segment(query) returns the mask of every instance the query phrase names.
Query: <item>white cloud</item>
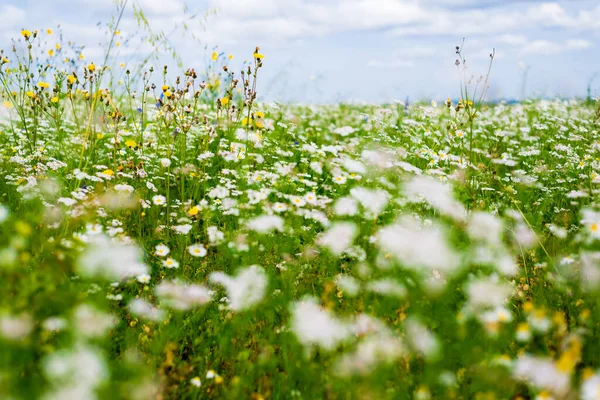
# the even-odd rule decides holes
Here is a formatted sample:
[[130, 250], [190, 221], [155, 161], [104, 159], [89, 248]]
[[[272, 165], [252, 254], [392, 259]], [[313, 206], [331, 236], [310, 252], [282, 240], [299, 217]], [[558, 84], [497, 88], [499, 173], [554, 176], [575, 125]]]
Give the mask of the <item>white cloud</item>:
[[0, 7], [0, 14], [2, 17], [3, 30], [11, 29], [20, 28], [25, 21], [26, 17], [26, 12], [22, 9], [12, 5], [4, 5]]
[[521, 50], [521, 54], [534, 54], [547, 55], [560, 53], [568, 51], [584, 50], [590, 48], [593, 44], [587, 40], [577, 39], [573, 39], [562, 43], [558, 43], [545, 40], [535, 40], [525, 45]]

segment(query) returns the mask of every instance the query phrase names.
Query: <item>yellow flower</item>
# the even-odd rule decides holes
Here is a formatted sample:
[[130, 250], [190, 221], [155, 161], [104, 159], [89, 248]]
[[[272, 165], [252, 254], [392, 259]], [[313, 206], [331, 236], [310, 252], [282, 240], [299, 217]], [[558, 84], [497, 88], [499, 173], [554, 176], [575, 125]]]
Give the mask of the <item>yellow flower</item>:
[[249, 120], [248, 118], [244, 118], [242, 121], [242, 125], [245, 126], [252, 122], [252, 119]]
[[87, 68], [89, 72], [93, 73], [95, 71], [96, 67], [94, 63], [93, 62], [89, 64], [88, 64]]
[[85, 57], [82, 53], [79, 55], [79, 57], [82, 61]]
[[44, 89], [49, 88], [50, 85], [48, 83], [44, 82], [40, 82], [38, 83], [38, 87], [39, 87]]
[[70, 84], [74, 84], [75, 83], [77, 79], [72, 75], [68, 75], [67, 79]]
[[264, 116], [264, 113], [259, 111], [260, 112], [256, 112], [256, 117], [261, 118], [265, 117]]
[[132, 140], [127, 140], [125, 143], [126, 146], [132, 148], [132, 147], [136, 147], [136, 142]]
[[229, 99], [228, 97], [224, 97], [220, 99], [221, 104], [224, 106], [225, 106], [229, 103]]
[[171, 92], [167, 90], [167, 91], [164, 92], [164, 96], [167, 98], [169, 98], [173, 95], [172, 94]]
[[96, 136], [97, 139], [102, 139], [104, 136], [104, 134], [102, 133], [98, 133]]
[[216, 61], [218, 58], [218, 53], [215, 51], [214, 50], [211, 57], [213, 61]]
[[56, 96], [55, 96], [51, 98], [51, 102], [53, 103], [57, 103], [59, 100], [60, 99]]
[[115, 35], [119, 35], [120, 34], [120, 30], [116, 30], [115, 33]]
[[58, 51], [61, 47], [61, 45], [57, 43], [55, 46], [55, 47]]
[[2, 63], [9, 63], [9, 59], [5, 57], [2, 57], [1, 59]]
[[48, 35], [52, 35], [53, 34], [53, 30], [51, 29], [47, 29], [46, 31]]
[[54, 55], [54, 51], [55, 50], [52, 49], [48, 50], [48, 54], [49, 56], [53, 56]]
[[199, 210], [197, 206], [194, 206], [188, 210], [188, 215], [193, 216], [197, 215], [199, 212]]
[[35, 97], [35, 94], [31, 91], [27, 91], [26, 94], [28, 97], [33, 98]]
[[233, 60], [234, 58], [235, 57], [231, 54], [229, 54], [228, 57], [229, 60]]
[[264, 57], [265, 56], [261, 53], [255, 52], [254, 55], [253, 55], [255, 59], [263, 59]]
[[4, 101], [3, 104], [4, 107], [7, 108], [12, 108], [13, 106], [13, 104], [9, 101]]
[[163, 92], [164, 92], [168, 91], [169, 87], [168, 85], [163, 85], [161, 88]]
[[116, 42], [115, 45], [116, 47], [120, 47], [121, 43], [120, 45], [120, 42]]
[[261, 129], [264, 128], [264, 123], [263, 125], [262, 121], [257, 120], [256, 122], [255, 120], [255, 125], [259, 128]]
[[24, 29], [21, 31], [21, 35], [26, 39], [30, 39], [29, 38], [31, 35], [31, 31], [29, 30]]
[[107, 169], [103, 171], [102, 174], [105, 175], [109, 176], [113, 176], [114, 174], [113, 170], [109, 169]]
[[32, 227], [28, 224], [27, 223], [22, 221], [19, 221], [15, 223], [15, 229], [20, 235], [25, 236], [29, 236], [32, 232]]
[[124, 63], [120, 63], [120, 67], [123, 68], [125, 67], [125, 64]]

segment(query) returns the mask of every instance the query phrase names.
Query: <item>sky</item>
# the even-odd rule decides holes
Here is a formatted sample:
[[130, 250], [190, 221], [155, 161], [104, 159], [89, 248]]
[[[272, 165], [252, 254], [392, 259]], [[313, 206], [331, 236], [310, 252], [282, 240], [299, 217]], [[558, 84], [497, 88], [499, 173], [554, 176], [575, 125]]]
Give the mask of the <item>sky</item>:
[[[468, 64], [467, 75], [475, 80], [487, 71], [490, 53], [495, 49], [495, 57], [490, 76], [488, 98], [493, 99], [519, 99], [523, 97], [585, 96], [591, 81], [592, 95], [600, 95], [600, 2], [593, 0], [548, 1], [486, 0], [192, 0], [131, 0], [120, 25], [123, 38], [139, 35], [140, 30], [133, 15], [132, 4], [142, 8], [154, 32], [165, 32], [187, 67], [204, 70], [214, 49], [234, 56], [231, 69], [238, 71], [242, 61], [250, 58], [257, 45], [266, 57], [259, 78], [259, 95], [270, 101], [311, 103], [358, 102], [382, 103], [406, 99], [423, 100], [457, 98], [460, 94], [460, 75], [455, 64], [455, 47], [465, 38], [463, 51]], [[115, 4], [110, 0], [0, 0], [3, 27], [0, 31], [0, 47], [7, 49], [23, 28], [43, 30], [61, 25], [64, 38], [85, 46], [86, 59], [100, 61], [103, 53], [102, 43], [106, 41], [106, 29], [96, 24], [109, 21], [115, 13]], [[149, 53], [149, 45], [139, 47], [131, 43], [119, 49], [119, 56], [130, 62]], [[175, 65], [169, 54], [164, 54], [160, 62]]]

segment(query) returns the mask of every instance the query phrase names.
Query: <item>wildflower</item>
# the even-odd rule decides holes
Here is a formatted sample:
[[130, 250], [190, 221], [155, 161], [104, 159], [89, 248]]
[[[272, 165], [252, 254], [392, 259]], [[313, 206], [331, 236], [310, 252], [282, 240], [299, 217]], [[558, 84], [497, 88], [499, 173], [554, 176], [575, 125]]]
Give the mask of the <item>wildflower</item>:
[[223, 97], [220, 99], [221, 105], [226, 106], [229, 102], [229, 98], [227, 97]]
[[215, 51], [214, 50], [211, 56], [211, 58], [214, 62], [215, 61], [217, 60], [219, 56], [217, 52]]
[[369, 189], [358, 187], [350, 189], [350, 195], [354, 198], [368, 211], [367, 216], [370, 219], [375, 218], [382, 212], [389, 200], [390, 196], [388, 192], [382, 189], [371, 190]]
[[170, 248], [163, 244], [160, 244], [155, 247], [155, 255], [160, 256], [158, 257], [163, 257], [169, 254], [170, 252]]
[[130, 139], [125, 142], [125, 146], [131, 148], [136, 147], [136, 142]]
[[36, 97], [34, 93], [35, 92], [29, 91], [28, 92], [27, 90], [26, 95], [31, 98], [35, 98]]
[[163, 321], [166, 316], [165, 311], [157, 308], [147, 301], [139, 298], [132, 300], [129, 304], [129, 308], [132, 314], [136, 315], [141, 317], [155, 322], [159, 322]]
[[102, 174], [106, 176], [111, 177], [114, 175], [114, 171], [110, 169], [104, 169], [106, 170], [102, 171]]
[[590, 376], [585, 377], [581, 387], [581, 400], [595, 400], [600, 398], [600, 372]]
[[175, 260], [171, 258], [168, 258], [162, 262], [164, 267], [171, 269], [175, 269], [179, 267], [179, 263]]
[[145, 284], [149, 283], [151, 279], [150, 275], [146, 274], [141, 274], [143, 275], [140, 275], [136, 278], [139, 283]]
[[22, 314], [17, 316], [11, 315], [0, 315], [0, 337], [13, 341], [20, 340], [29, 335], [33, 328], [33, 318], [28, 314]]
[[394, 255], [403, 266], [413, 268], [417, 271], [432, 270], [451, 272], [455, 271], [461, 264], [460, 256], [451, 248], [446, 238], [446, 233], [442, 226], [434, 225], [422, 227], [417, 226], [416, 222], [407, 218], [396, 224], [381, 229], [377, 235], [377, 240], [382, 249]]
[[256, 217], [248, 221], [246, 225], [248, 229], [253, 230], [260, 233], [269, 233], [275, 230], [282, 232], [283, 228], [284, 221], [281, 217], [274, 215], [271, 216], [267, 215]]
[[438, 356], [440, 349], [439, 339], [422, 323], [416, 319], [409, 319], [406, 323], [407, 334], [409, 343], [413, 350], [421, 354], [428, 359], [433, 359]]
[[1, 204], [0, 205], [0, 224], [6, 221], [8, 218], [10, 214], [8, 208], [5, 206]]
[[333, 133], [341, 136], [344, 137], [348, 136], [354, 133], [356, 130], [355, 128], [348, 126], [342, 126], [344, 127], [339, 127], [333, 130]]
[[339, 216], [343, 216], [345, 215], [352, 216], [358, 214], [358, 202], [354, 198], [348, 197], [339, 198], [335, 203], [334, 208], [334, 213]]
[[229, 302], [229, 307], [235, 311], [241, 311], [250, 308], [260, 302], [263, 297], [268, 284], [268, 280], [263, 268], [255, 265], [240, 270], [233, 278], [221, 272], [214, 272], [210, 274], [209, 279], [212, 282], [224, 286], [227, 291]]
[[352, 331], [348, 325], [333, 316], [330, 311], [324, 309], [312, 298], [306, 298], [291, 305], [291, 312], [292, 316], [290, 324], [290, 328], [300, 343], [306, 347], [311, 348], [317, 346], [321, 347], [326, 350], [332, 350], [352, 335]]
[[30, 37], [31, 35], [32, 34], [30, 30], [23, 29], [22, 31], [21, 29], [21, 34], [27, 41]]
[[142, 257], [142, 252], [138, 247], [132, 244], [115, 242], [110, 240], [105, 235], [96, 235], [77, 260], [77, 269], [82, 275], [91, 276], [101, 276], [111, 279], [120, 279], [139, 276], [148, 272], [148, 267], [141, 261]]
[[190, 380], [190, 382], [191, 384], [196, 387], [201, 387], [201, 381], [199, 377], [195, 377]]
[[283, 203], [279, 202], [278, 202], [273, 205], [273, 209], [274, 211], [279, 213], [281, 212], [285, 212], [287, 209], [287, 205]]
[[80, 343], [71, 348], [60, 350], [51, 353], [42, 360], [42, 370], [48, 382], [60, 382], [60, 384], [54, 384], [50, 392], [45, 395], [46, 398], [84, 398], [93, 399], [97, 397], [95, 392], [97, 388], [109, 378], [108, 367], [106, 361], [99, 350], [86, 344]]
[[514, 371], [514, 376], [520, 379], [527, 380], [540, 389], [545, 389], [550, 391], [561, 397], [565, 396], [569, 389], [570, 383], [570, 375], [562, 372], [556, 367], [555, 363], [548, 359], [535, 357], [530, 355], [523, 355], [517, 359]]
[[74, 314], [75, 326], [79, 334], [89, 338], [98, 338], [104, 336], [108, 330], [112, 329], [117, 323], [116, 318], [111, 315], [98, 310], [91, 306], [83, 304], [76, 308]]
[[91, 73], [93, 73], [96, 69], [96, 67], [94, 63], [93, 62], [87, 65], [87, 70]]
[[172, 96], [172, 92], [167, 90], [167, 91], [164, 92], [164, 96], [167, 98], [170, 98]]
[[53, 96], [51, 99], [51, 102], [54, 103], [58, 103], [59, 99], [57, 96]]
[[261, 53], [257, 52], [256, 51], [253, 55], [255, 59], [263, 59], [264, 57], [265, 56]]
[[550, 329], [551, 325], [551, 320], [547, 317], [546, 312], [543, 308], [538, 308], [533, 311], [528, 317], [528, 322], [535, 332], [536, 331], [542, 333], [546, 332]]
[[164, 196], [160, 195], [154, 195], [152, 199], [154, 205], [163, 205], [166, 203], [166, 199]]
[[346, 183], [347, 179], [345, 176], [339, 175], [335, 175], [333, 179], [334, 183], [342, 185], [340, 184], [342, 184]]
[[185, 224], [181, 225], [176, 225], [171, 228], [178, 234], [182, 235], [186, 235], [191, 231], [192, 227], [192, 225], [190, 224]]
[[189, 254], [195, 257], [203, 257], [207, 255], [207, 251], [203, 244], [195, 244], [190, 246], [189, 245], [188, 250]]
[[214, 245], [219, 243], [223, 241], [224, 239], [224, 233], [221, 231], [215, 226], [210, 226], [206, 229], [209, 240], [210, 243]]
[[339, 256], [347, 249], [351, 246], [357, 233], [356, 227], [353, 223], [347, 222], [338, 222], [331, 226], [318, 240], [317, 243], [322, 246], [326, 247], [334, 254]]
[[199, 211], [199, 208], [196, 206], [192, 206], [188, 211], [188, 215], [193, 216], [194, 216], [198, 215]]
[[456, 219], [460, 220], [465, 217], [466, 211], [461, 203], [454, 199], [452, 195], [451, 188], [446, 184], [440, 182], [432, 178], [422, 177], [416, 177], [405, 184], [404, 189], [406, 195], [411, 202], [417, 202], [424, 201], [437, 209], [441, 212]]
[[53, 49], [49, 49], [48, 51], [48, 55], [51, 57], [54, 56], [55, 53]]
[[493, 246], [497, 246], [501, 245], [503, 226], [502, 220], [495, 216], [484, 212], [475, 212], [470, 215], [470, 219], [468, 227], [468, 231], [471, 237], [475, 239], [483, 240]]
[[315, 205], [317, 202], [317, 197], [315, 193], [313, 192], [308, 192], [304, 197], [305, 202], [311, 205]]
[[68, 74], [67, 79], [70, 84], [74, 84], [77, 80], [78, 79], [74, 77], [76, 76], [70, 75], [69, 76]]
[[155, 294], [161, 299], [161, 303], [171, 308], [178, 310], [187, 310], [200, 305], [206, 304], [211, 300], [212, 294], [210, 290], [204, 286], [192, 284], [183, 284], [177, 281], [163, 281], [156, 287]]
[[295, 196], [291, 198], [292, 205], [293, 204], [298, 207], [301, 207], [305, 205], [306, 203], [306, 202], [303, 198], [298, 196]]

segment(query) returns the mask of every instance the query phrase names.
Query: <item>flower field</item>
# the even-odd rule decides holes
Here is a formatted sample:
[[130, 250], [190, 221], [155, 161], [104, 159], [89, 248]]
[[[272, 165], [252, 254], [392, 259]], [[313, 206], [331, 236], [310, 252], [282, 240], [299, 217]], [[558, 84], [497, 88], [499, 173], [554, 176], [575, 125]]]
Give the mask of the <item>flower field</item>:
[[172, 72], [166, 68], [135, 70], [126, 65], [94, 64], [83, 59], [81, 49], [56, 42], [52, 33], [23, 30], [15, 49], [0, 54], [0, 398], [5, 399], [521, 399], [598, 399], [600, 395], [600, 174], [600, 142], [597, 103], [578, 100], [532, 100], [509, 105], [486, 103], [464, 91], [460, 100], [416, 104], [300, 106], [260, 101], [256, 83], [270, 56], [255, 48], [241, 72], [228, 67], [231, 57], [213, 52], [209, 71]]

